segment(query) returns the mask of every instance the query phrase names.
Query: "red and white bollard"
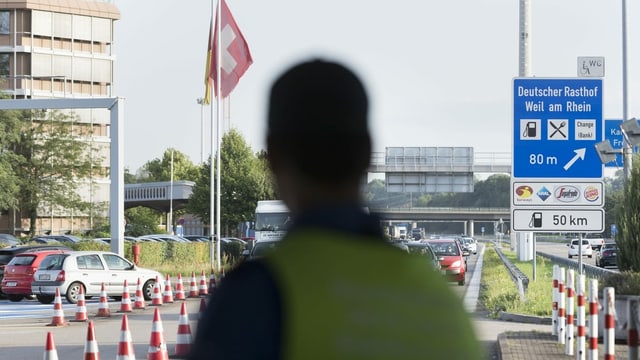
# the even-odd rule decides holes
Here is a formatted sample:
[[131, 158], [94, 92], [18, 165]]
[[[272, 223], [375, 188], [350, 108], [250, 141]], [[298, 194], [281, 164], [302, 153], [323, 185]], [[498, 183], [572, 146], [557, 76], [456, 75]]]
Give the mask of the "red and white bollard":
[[561, 344], [565, 344], [565, 330], [566, 325], [565, 310], [565, 292], [564, 288], [565, 284], [565, 268], [560, 267], [558, 273], [558, 329], [557, 327], [558, 342]]
[[612, 287], [605, 287], [603, 290], [603, 295], [605, 303], [604, 308], [604, 332], [603, 336], [604, 352], [604, 360], [613, 360], [615, 355], [615, 289]]
[[557, 335], [558, 327], [558, 283], [559, 265], [554, 265], [553, 268], [552, 280], [553, 284], [552, 295], [552, 335]]
[[566, 290], [566, 327], [565, 350], [565, 354], [570, 355], [574, 355], [574, 345], [575, 341], [574, 336], [574, 307], [575, 301], [574, 297], [575, 277], [575, 269], [568, 269], [566, 272], [566, 280], [565, 284]]
[[589, 284], [589, 333], [588, 335], [589, 339], [588, 360], [598, 360], [598, 313], [599, 309], [598, 294], [598, 279], [590, 279]]
[[577, 329], [576, 346], [577, 344], [576, 359], [579, 360], [585, 360], [586, 356], [586, 324], [585, 293], [585, 274], [579, 274], [576, 279], [577, 311]]

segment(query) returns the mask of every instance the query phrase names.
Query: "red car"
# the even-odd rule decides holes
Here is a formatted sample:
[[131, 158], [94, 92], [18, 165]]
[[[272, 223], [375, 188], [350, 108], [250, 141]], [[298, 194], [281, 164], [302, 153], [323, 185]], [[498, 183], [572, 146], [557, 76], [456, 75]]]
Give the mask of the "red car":
[[34, 279], [33, 276], [39, 266], [41, 261], [49, 254], [65, 253], [67, 250], [61, 249], [51, 250], [53, 249], [41, 250], [37, 249], [20, 253], [15, 255], [8, 264], [4, 267], [4, 276], [0, 285], [3, 293], [13, 302], [19, 302], [24, 298], [32, 295], [32, 290], [31, 285]]
[[435, 253], [439, 261], [442, 274], [450, 281], [456, 282], [461, 286], [465, 284], [466, 280], [466, 260], [462, 250], [458, 242], [454, 239], [434, 239], [428, 241]]

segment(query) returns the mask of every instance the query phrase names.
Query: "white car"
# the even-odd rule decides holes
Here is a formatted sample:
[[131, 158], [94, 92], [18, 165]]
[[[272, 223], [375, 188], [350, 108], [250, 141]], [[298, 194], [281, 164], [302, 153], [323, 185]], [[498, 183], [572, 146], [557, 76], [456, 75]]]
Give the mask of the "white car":
[[474, 239], [470, 237], [463, 237], [463, 239], [465, 243], [465, 245], [470, 253], [477, 254], [477, 240]]
[[[568, 252], [568, 258], [572, 258], [574, 256], [579, 256], [579, 251], [580, 251], [579, 247], [580, 239], [572, 239], [570, 244], [566, 244], [569, 247]], [[588, 239], [582, 239], [582, 256], [588, 256], [588, 258], [593, 258], [593, 250]]]
[[136, 291], [139, 278], [145, 300], [151, 300], [156, 280], [162, 281], [162, 274], [153, 270], [140, 268], [131, 262], [115, 253], [100, 251], [75, 251], [73, 252], [48, 255], [41, 263], [34, 275], [34, 280], [32, 284], [32, 291], [41, 303], [46, 304], [53, 302], [55, 297], [56, 287], [69, 303], [76, 303], [81, 286], [86, 297], [100, 296], [103, 282], [107, 296], [121, 300], [124, 287], [124, 281], [127, 281], [128, 291], [134, 296]]

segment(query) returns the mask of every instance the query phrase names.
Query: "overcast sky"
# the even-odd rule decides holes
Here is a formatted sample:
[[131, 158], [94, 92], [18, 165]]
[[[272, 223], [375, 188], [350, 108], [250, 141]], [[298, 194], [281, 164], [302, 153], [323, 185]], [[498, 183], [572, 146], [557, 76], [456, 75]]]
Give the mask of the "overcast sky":
[[[414, 1], [342, 0], [307, 1], [303, 0], [226, 0], [249, 45], [254, 61], [231, 95], [230, 119], [223, 128], [233, 127], [241, 133], [255, 152], [264, 148], [265, 103], [270, 82], [285, 68], [298, 60], [319, 57], [334, 59], [353, 67], [363, 77], [371, 99], [371, 128], [374, 139], [374, 151], [383, 152], [388, 147], [472, 146], [475, 152], [511, 152], [512, 103], [511, 82], [518, 74], [519, 1], [513, 0]], [[174, 148], [184, 153], [196, 164], [201, 159], [201, 107], [196, 100], [204, 96], [204, 68], [212, 6], [210, 1], [114, 0], [122, 15], [116, 23], [114, 51], [116, 55], [114, 96], [125, 97], [125, 166], [135, 173], [145, 162], [161, 157], [166, 148]], [[531, 0], [532, 37], [530, 73], [538, 77], [576, 77], [578, 56], [605, 56], [604, 113], [605, 119], [622, 118], [622, 1], [590, 0]], [[639, 6], [628, 0], [628, 46], [629, 116], [640, 115], [639, 47], [640, 39]], [[205, 110], [205, 157], [209, 156], [211, 115], [208, 106]]]

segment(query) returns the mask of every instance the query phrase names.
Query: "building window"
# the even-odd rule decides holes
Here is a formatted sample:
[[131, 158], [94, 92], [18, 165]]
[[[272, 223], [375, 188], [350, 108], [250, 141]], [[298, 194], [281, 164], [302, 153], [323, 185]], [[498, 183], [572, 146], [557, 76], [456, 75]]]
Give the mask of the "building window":
[[0, 34], [5, 34], [3, 35], [9, 34], [10, 28], [10, 12], [8, 11], [0, 11]]
[[9, 76], [10, 74], [10, 55], [5, 53], [1, 54], [0, 55], [0, 76], [5, 77]]

